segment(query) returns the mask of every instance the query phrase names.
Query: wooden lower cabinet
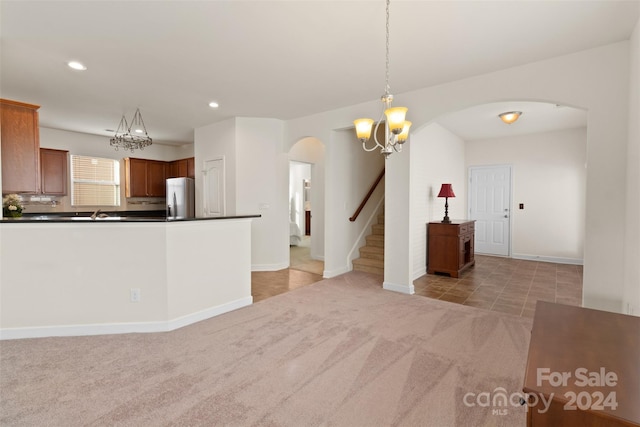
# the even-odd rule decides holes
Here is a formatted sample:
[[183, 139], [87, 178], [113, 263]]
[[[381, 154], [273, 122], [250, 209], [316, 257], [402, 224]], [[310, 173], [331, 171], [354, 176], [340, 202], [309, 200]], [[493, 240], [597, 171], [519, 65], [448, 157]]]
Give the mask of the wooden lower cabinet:
[[475, 264], [474, 253], [474, 225], [475, 221], [452, 221], [451, 223], [431, 222], [427, 224], [427, 239], [428, 243], [427, 252], [427, 273], [431, 274], [438, 273], [444, 273], [457, 278], [463, 270], [469, 268]]

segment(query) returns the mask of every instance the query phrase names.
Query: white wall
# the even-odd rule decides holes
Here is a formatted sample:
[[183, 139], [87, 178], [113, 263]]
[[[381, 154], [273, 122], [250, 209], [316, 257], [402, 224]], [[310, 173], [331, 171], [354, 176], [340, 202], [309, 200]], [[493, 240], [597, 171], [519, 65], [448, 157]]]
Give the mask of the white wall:
[[[222, 122], [196, 129], [194, 138], [196, 170], [196, 188], [203, 188], [204, 179], [201, 170], [205, 161], [223, 156], [225, 160], [225, 200], [227, 216], [260, 214], [261, 218], [252, 221], [252, 270], [279, 270], [289, 266], [288, 207], [288, 158], [282, 149], [283, 131], [283, 122], [279, 120], [258, 118], [234, 118]], [[196, 200], [196, 216], [203, 216], [202, 191], [197, 191]]]
[[252, 221], [252, 270], [279, 270], [289, 266], [288, 172], [289, 160], [282, 148], [283, 122], [275, 119], [247, 118], [236, 118], [236, 142], [237, 156], [236, 161], [237, 203], [236, 214], [259, 214], [263, 217]]
[[427, 223], [433, 221], [441, 221], [444, 216], [444, 210], [445, 200], [437, 197], [442, 183], [451, 183], [456, 197], [449, 199], [449, 217], [453, 219], [467, 219], [466, 211], [465, 148], [465, 142], [460, 138], [435, 122], [415, 131], [411, 138], [411, 154], [410, 158], [411, 168], [411, 230], [413, 265], [412, 278], [416, 279], [426, 273], [427, 242]]
[[81, 133], [49, 128], [40, 127], [40, 147], [53, 149], [68, 150], [71, 154], [116, 159], [131, 157], [165, 161], [170, 161], [194, 156], [193, 155], [193, 144], [187, 144], [180, 146], [166, 145], [155, 143], [143, 150], [137, 150], [133, 153], [121, 149], [117, 151], [109, 145], [109, 137]]
[[[466, 167], [505, 164], [512, 165], [512, 204], [510, 208], [512, 225], [512, 245], [511, 250], [513, 258], [538, 259], [555, 262], [582, 264], [583, 260], [585, 228], [586, 164], [587, 128], [581, 128], [554, 132], [539, 133], [514, 137], [466, 142]], [[524, 210], [519, 209], [519, 203], [524, 203]]]
[[625, 285], [623, 305], [625, 312], [640, 316], [640, 262], [637, 262], [640, 258], [640, 20], [638, 20], [630, 42], [630, 73], [629, 96], [629, 140], [627, 156], [626, 198], [627, 202], [625, 240], [625, 270], [624, 281]]
[[[87, 222], [79, 223], [23, 223], [17, 222], [0, 224], [0, 284], [0, 339], [48, 336], [167, 331], [241, 307], [251, 304], [250, 249], [250, 219], [144, 223]], [[132, 302], [129, 295], [132, 288], [140, 289], [140, 302]]]
[[[584, 304], [588, 307], [621, 312], [623, 307], [625, 266], [622, 256], [626, 234], [626, 192], [629, 119], [629, 42], [625, 41], [454, 82], [396, 95], [394, 104], [409, 107], [409, 118], [417, 129], [445, 114], [475, 105], [515, 99], [554, 102], [588, 110], [587, 150], [588, 160], [585, 228]], [[334, 130], [351, 129], [354, 117], [376, 117], [381, 106], [373, 95], [370, 102], [288, 121], [285, 136], [285, 150], [302, 137], [313, 136], [327, 143], [327, 195], [326, 246], [327, 262], [330, 254], [339, 247], [341, 229], [332, 225], [331, 212], [341, 210], [339, 200], [332, 200], [332, 192], [340, 192], [341, 179], [331, 179], [344, 165], [340, 160], [347, 144], [346, 138], [333, 138]], [[385, 258], [385, 282], [410, 288], [413, 265], [407, 260], [412, 258], [407, 243], [410, 239], [408, 208], [410, 178], [407, 172], [409, 165], [402, 155], [393, 155], [387, 162], [385, 240], [390, 244], [386, 251], [394, 255]], [[638, 245], [637, 236], [626, 247]], [[635, 290], [638, 286], [637, 282], [630, 285]], [[637, 268], [627, 264], [627, 268]]]
[[203, 198], [204, 182], [204, 177], [202, 172], [206, 161], [216, 159], [220, 157], [224, 158], [225, 176], [225, 215], [232, 216], [236, 214], [236, 118], [195, 129], [194, 136], [195, 176], [196, 200], [196, 217], [204, 217], [204, 203]]
[[364, 245], [364, 239], [370, 232], [370, 224], [377, 220], [377, 209], [384, 195], [384, 180], [378, 187], [355, 221], [349, 221], [374, 182], [384, 167], [384, 159], [377, 151], [370, 153], [363, 151], [352, 130], [333, 131], [330, 147], [327, 153], [327, 162], [334, 166], [326, 178], [326, 188], [331, 190], [325, 192], [325, 228], [331, 232], [331, 236], [325, 236], [325, 277], [331, 277], [352, 270], [351, 260], [359, 257], [358, 248]]

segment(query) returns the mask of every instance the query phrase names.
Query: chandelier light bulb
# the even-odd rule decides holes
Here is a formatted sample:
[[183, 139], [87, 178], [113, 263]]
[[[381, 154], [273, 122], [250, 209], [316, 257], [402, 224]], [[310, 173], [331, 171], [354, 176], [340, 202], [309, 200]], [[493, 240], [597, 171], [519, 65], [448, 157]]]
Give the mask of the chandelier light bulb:
[[356, 133], [358, 138], [361, 142], [366, 142], [370, 137], [374, 120], [367, 118], [363, 118], [353, 121], [356, 129]]
[[406, 112], [409, 110], [405, 107], [394, 107], [386, 110], [385, 113], [389, 129], [393, 134], [397, 135], [401, 133], [403, 129], [405, 121]]
[[397, 140], [398, 143], [401, 144], [405, 143], [408, 137], [410, 126], [411, 128], [412, 122], [408, 121], [405, 121], [402, 130], [402, 132], [398, 135]]

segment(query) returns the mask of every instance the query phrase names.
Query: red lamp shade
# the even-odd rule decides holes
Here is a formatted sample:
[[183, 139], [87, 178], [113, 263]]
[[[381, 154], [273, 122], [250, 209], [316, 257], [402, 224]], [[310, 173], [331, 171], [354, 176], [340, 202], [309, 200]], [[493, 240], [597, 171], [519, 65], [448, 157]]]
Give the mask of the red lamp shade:
[[452, 185], [450, 184], [442, 184], [440, 191], [437, 197], [455, 197], [455, 195], [452, 189]]

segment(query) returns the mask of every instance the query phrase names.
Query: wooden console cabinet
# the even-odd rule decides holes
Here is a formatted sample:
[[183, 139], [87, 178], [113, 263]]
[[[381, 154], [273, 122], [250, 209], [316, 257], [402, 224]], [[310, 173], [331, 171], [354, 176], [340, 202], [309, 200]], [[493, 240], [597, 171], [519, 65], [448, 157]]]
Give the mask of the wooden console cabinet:
[[457, 221], [455, 220], [450, 223], [432, 222], [428, 223], [427, 234], [428, 246], [427, 251], [427, 271], [429, 274], [440, 273], [444, 273], [448, 274], [452, 277], [457, 278], [463, 270], [472, 266], [475, 264], [474, 253], [474, 225], [475, 221]]
[[575, 427], [596, 426], [601, 427], [640, 426], [640, 317], [541, 301], [537, 301], [529, 349], [523, 391], [528, 395], [527, 422], [528, 427], [550, 426]]

